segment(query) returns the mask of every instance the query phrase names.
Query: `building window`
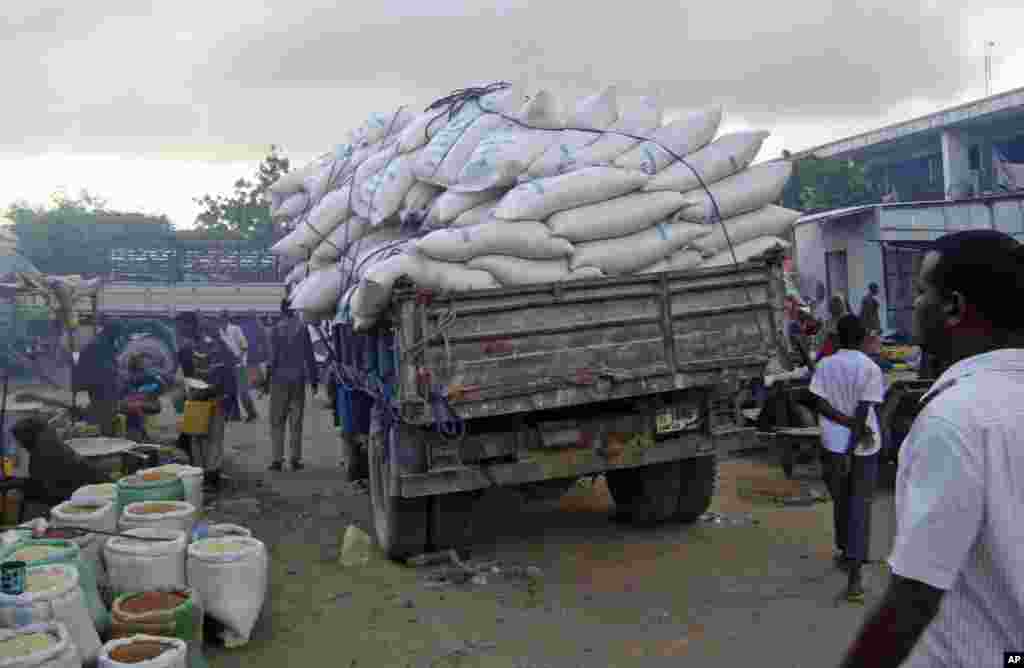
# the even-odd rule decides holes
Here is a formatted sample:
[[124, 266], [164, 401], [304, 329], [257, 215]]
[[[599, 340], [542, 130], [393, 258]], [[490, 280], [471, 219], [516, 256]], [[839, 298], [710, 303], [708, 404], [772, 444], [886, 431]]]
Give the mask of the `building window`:
[[977, 144], [970, 147], [968, 154], [969, 169], [977, 171], [980, 170], [980, 148]]

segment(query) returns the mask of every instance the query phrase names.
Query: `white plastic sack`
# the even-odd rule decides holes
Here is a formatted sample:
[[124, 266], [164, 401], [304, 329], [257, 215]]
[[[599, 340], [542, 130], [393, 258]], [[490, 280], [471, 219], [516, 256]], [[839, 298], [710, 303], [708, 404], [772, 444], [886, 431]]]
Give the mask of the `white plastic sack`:
[[706, 146], [714, 138], [722, 118], [722, 108], [716, 107], [695, 112], [681, 119], [669, 123], [651, 133], [651, 140], [642, 143], [616, 159], [613, 163], [618, 167], [642, 171], [649, 175], [654, 175], [678, 160], [676, 156], [683, 157]]
[[203, 486], [204, 482], [204, 471], [200, 467], [171, 463], [140, 471], [140, 474], [151, 472], [176, 474], [181, 480], [185, 491], [184, 500], [198, 509], [204, 508]]
[[316, 171], [308, 176], [303, 181], [303, 189], [307, 194], [314, 207], [328, 193], [342, 185], [347, 160], [340, 160], [332, 158]]
[[693, 269], [697, 267], [702, 263], [703, 259], [700, 253], [693, 250], [684, 248], [674, 253], [667, 258], [659, 261], [654, 264], [640, 270], [636, 273], [659, 273], [673, 271], [679, 271]]
[[508, 190], [503, 188], [474, 192], [461, 192], [450, 190], [440, 195], [436, 203], [438, 220], [443, 224], [449, 224], [458, 218], [461, 214], [478, 206], [489, 202], [493, 203], [498, 201]]
[[[779, 247], [786, 249], [790, 244], [784, 240], [774, 237], [763, 237], [735, 245], [732, 249], [735, 253], [736, 261], [740, 263], [746, 262], [759, 257], [769, 250]], [[726, 250], [706, 260], [700, 266], [701, 268], [725, 266], [734, 264], [733, 252]]]
[[464, 227], [441, 230], [430, 233], [416, 242], [417, 249], [423, 254], [434, 259], [453, 262], [467, 261], [481, 255], [508, 255], [531, 259], [556, 259], [571, 254], [573, 247], [567, 239], [552, 237], [551, 230], [544, 223], [523, 221], [509, 222], [496, 220], [471, 227]]
[[[126, 531], [126, 536], [111, 538], [103, 549], [111, 588], [116, 594], [154, 590], [160, 587], [185, 587], [187, 583], [185, 572], [185, 555], [187, 536], [183, 531], [151, 528], [145, 528]], [[129, 536], [170, 538], [170, 541], [147, 541], [133, 540]]]
[[406, 195], [399, 213], [399, 219], [404, 224], [415, 226], [421, 225], [431, 208], [435, 205], [435, 201], [445, 192], [444, 188], [422, 181], [417, 181]]
[[565, 127], [565, 116], [555, 96], [542, 90], [526, 104], [517, 116], [518, 123], [506, 120], [499, 128], [494, 130], [479, 143], [458, 178], [458, 183], [452, 187], [458, 191], [472, 192], [513, 185], [521, 174], [550, 146], [558, 139], [559, 133], [553, 131]]
[[[723, 135], [705, 147], [685, 157], [685, 162], [698, 172], [706, 185], [710, 185], [739, 172], [749, 166], [760, 150], [763, 143], [770, 133], [762, 131], [742, 131]], [[645, 191], [669, 191], [685, 192], [699, 188], [700, 182], [689, 167], [685, 164], [678, 162], [667, 167], [651, 179], [644, 187]]]
[[430, 140], [447, 122], [447, 110], [431, 110], [419, 114], [399, 135], [399, 150], [403, 153], [411, 152], [426, 145]]
[[561, 175], [527, 182], [516, 187], [503, 197], [494, 213], [495, 217], [508, 220], [544, 220], [553, 213], [603, 201], [632, 192], [640, 188], [649, 178], [641, 172], [631, 171], [610, 167], [589, 167]]
[[301, 214], [309, 208], [311, 201], [307, 193], [301, 191], [288, 196], [279, 207], [271, 212], [272, 216], [276, 218], [292, 218]]
[[316, 171], [326, 162], [327, 158], [321, 158], [311, 162], [300, 168], [292, 170], [281, 175], [275, 183], [269, 186], [269, 192], [278, 196], [284, 196], [283, 201], [290, 195], [299, 192], [303, 185], [304, 179]]
[[349, 219], [337, 227], [323, 242], [319, 244], [313, 252], [312, 257], [320, 261], [332, 261], [338, 258], [353, 244], [359, 241], [371, 232], [372, 226], [367, 219], [356, 216]]
[[230, 637], [224, 638], [231, 647], [247, 642], [264, 603], [267, 587], [268, 558], [266, 548], [262, 542], [253, 538], [234, 537], [210, 538], [197, 541], [188, 546], [187, 572], [190, 585], [199, 596], [205, 613], [222, 623], [230, 633]]
[[405, 197], [416, 183], [416, 177], [413, 171], [413, 166], [417, 158], [417, 153], [398, 155], [389, 161], [385, 168], [370, 178], [364, 186], [369, 202], [369, 219], [372, 225], [379, 225], [396, 214], [401, 207]]
[[[119, 529], [123, 532], [127, 530], [142, 528], [154, 528], [183, 531], [186, 535], [190, 535], [196, 521], [197, 508], [188, 502], [180, 501], [143, 501], [128, 504], [123, 510], [118, 523]], [[165, 512], [143, 512], [149, 504], [170, 508]]]
[[708, 235], [693, 242], [692, 246], [706, 258], [727, 250], [730, 242], [734, 246], [762, 237], [778, 237], [787, 234], [802, 213], [774, 205], [768, 205], [758, 210], [737, 216], [724, 221], [727, 237], [720, 223], [713, 224], [713, 231]]
[[59, 622], [65, 625], [73, 642], [86, 662], [96, 661], [101, 645], [100, 639], [84, 600], [83, 594], [79, 584], [79, 572], [77, 567], [69, 564], [54, 564], [43, 566], [29, 567], [26, 571], [26, 580], [44, 578], [50, 581], [51, 588], [25, 592], [19, 595], [11, 595], [0, 592], [0, 627], [9, 628], [47, 622]]
[[72, 494], [71, 501], [87, 504], [95, 503], [100, 504], [110, 501], [116, 502], [118, 496], [116, 483], [102, 483], [100, 484], [87, 485], [78, 489]]
[[481, 224], [493, 220], [494, 218], [493, 214], [498, 205], [500, 200], [496, 200], [483, 203], [461, 214], [449, 224], [451, 228], [466, 227]]
[[287, 234], [270, 248], [270, 252], [277, 256], [289, 259], [298, 259], [306, 257], [300, 244], [303, 239], [304, 234], [297, 229], [291, 231]]
[[365, 271], [371, 263], [377, 262], [404, 248], [403, 235], [399, 227], [395, 226], [377, 228], [366, 235], [352, 245], [348, 251], [347, 255], [354, 265], [357, 273]]
[[[188, 659], [188, 647], [186, 642], [177, 638], [136, 634], [127, 638], [113, 639], [101, 647], [97, 668], [127, 668], [131, 667], [154, 668], [187, 668], [189, 664]], [[126, 663], [117, 661], [111, 658], [111, 654], [119, 647], [135, 643], [136, 642], [150, 643], [154, 642], [165, 645], [167, 649], [157, 657], [140, 663]]]
[[351, 215], [351, 185], [345, 185], [340, 188], [332, 191], [325, 195], [311, 211], [306, 220], [299, 222], [295, 232], [300, 232], [300, 237], [296, 242], [303, 254], [313, 250], [335, 229]]
[[618, 120], [596, 141], [572, 152], [568, 159], [571, 169], [579, 169], [588, 166], [610, 164], [617, 158], [640, 143], [641, 140], [632, 137], [646, 137], [662, 124], [663, 111], [660, 103], [655, 97], [645, 97], [637, 108], [622, 111]]
[[[118, 517], [117, 504], [111, 498], [98, 503], [76, 500], [74, 498], [70, 501], [64, 502], [52, 508], [50, 512], [53, 525], [65, 527], [78, 527], [105, 532], [116, 532]], [[73, 512], [71, 508], [92, 507], [96, 505], [96, 509], [89, 512]]]
[[353, 132], [350, 138], [351, 142], [356, 145], [372, 145], [390, 137], [396, 137], [416, 119], [417, 114], [407, 107], [402, 107], [394, 112], [388, 113], [379, 112], [372, 114], [362, 126]]
[[606, 275], [618, 275], [632, 273], [667, 257], [687, 244], [711, 231], [709, 226], [682, 222], [678, 223], [658, 223], [646, 230], [627, 236], [616, 238], [577, 244], [571, 259], [571, 269], [589, 266], [599, 267]]
[[290, 286], [302, 280], [305, 276], [308, 270], [308, 264], [305, 262], [301, 262], [292, 268], [285, 278], [284, 282], [286, 286]]
[[377, 153], [369, 158], [357, 169], [353, 178], [351, 205], [354, 214], [367, 219], [371, 219], [372, 198], [375, 186], [379, 181], [376, 176], [386, 169], [398, 156], [396, 144], [392, 143], [384, 147]]
[[336, 263], [315, 272], [303, 281], [292, 296], [291, 301], [292, 308], [298, 311], [305, 311], [313, 313], [321, 313], [333, 307], [342, 293], [343, 285], [346, 278], [342, 270]]
[[[792, 163], [788, 161], [775, 161], [754, 166], [709, 186], [710, 191], [718, 205], [719, 215], [723, 220], [761, 208], [779, 199], [786, 184], [792, 173]], [[681, 219], [696, 222], [704, 222], [712, 220], [714, 216], [714, 209], [712, 201], [703, 189], [697, 189], [685, 194], [688, 204], [678, 213]]]
[[657, 222], [665, 219], [681, 208], [685, 200], [681, 194], [673, 192], [635, 193], [556, 213], [547, 220], [547, 224], [554, 235], [565, 238], [573, 242], [590, 241], [626, 236], [647, 229]]
[[465, 166], [472, 156], [479, 145], [484, 140], [492, 133], [506, 126], [507, 121], [501, 114], [485, 113], [474, 121], [462, 134], [446, 155], [440, 166], [433, 175], [432, 179], [434, 183], [448, 187], [456, 185]]
[[66, 625], [61, 622], [42, 622], [10, 629], [0, 629], [0, 644], [4, 644], [21, 636], [43, 634], [50, 636], [53, 641], [50, 646], [25, 656], [0, 660], [0, 668], [81, 668], [83, 660]]
[[608, 129], [618, 120], [619, 114], [616, 90], [614, 86], [609, 86], [598, 93], [582, 100], [566, 124], [571, 128], [560, 133], [557, 139], [519, 178], [519, 182], [552, 176], [574, 169], [573, 153], [597, 141], [603, 134], [597, 131]]
[[563, 281], [568, 279], [571, 272], [567, 259], [549, 260], [536, 260], [526, 259], [504, 255], [486, 255], [472, 259], [466, 264], [472, 269], [477, 269], [486, 271], [493, 275], [502, 286], [510, 286]]

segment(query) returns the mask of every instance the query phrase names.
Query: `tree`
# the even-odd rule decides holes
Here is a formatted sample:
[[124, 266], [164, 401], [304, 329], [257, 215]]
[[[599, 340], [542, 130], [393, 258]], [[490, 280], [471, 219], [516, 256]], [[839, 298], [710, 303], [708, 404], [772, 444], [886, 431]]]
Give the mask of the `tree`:
[[791, 207], [795, 206], [806, 212], [818, 211], [860, 205], [879, 201], [881, 194], [868, 178], [863, 164], [852, 160], [834, 159], [826, 159], [809, 156], [796, 161], [792, 181], [787, 188], [786, 204]]
[[260, 163], [253, 181], [242, 178], [235, 181], [231, 195], [208, 195], [193, 200], [204, 209], [197, 218], [197, 228], [203, 231], [209, 238], [222, 239], [234, 232], [246, 239], [268, 241], [272, 240], [274, 230], [267, 199], [268, 189], [279, 177], [290, 170], [290, 161], [279, 153], [278, 147], [272, 145], [268, 154]]

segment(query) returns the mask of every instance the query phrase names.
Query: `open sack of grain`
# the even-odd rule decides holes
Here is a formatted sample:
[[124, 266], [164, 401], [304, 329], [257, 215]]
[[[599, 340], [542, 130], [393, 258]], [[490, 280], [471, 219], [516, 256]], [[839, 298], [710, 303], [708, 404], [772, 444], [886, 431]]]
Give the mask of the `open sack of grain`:
[[82, 668], [82, 658], [65, 623], [52, 621], [27, 625], [9, 629], [0, 629], [0, 666], [7, 668]]
[[175, 638], [138, 634], [127, 638], [114, 639], [103, 645], [99, 657], [98, 668], [125, 668], [142, 665], [148, 668], [187, 668], [187, 645], [182, 640]]
[[582, 99], [566, 110], [556, 95], [544, 90], [532, 95], [507, 84], [494, 84], [440, 100], [418, 115], [404, 107], [389, 115], [375, 115], [351, 135], [351, 142], [294, 173], [285, 174], [271, 189], [274, 211], [293, 230], [271, 250], [297, 264], [287, 278], [292, 304], [310, 323], [341, 313], [361, 332], [373, 326], [387, 308], [394, 286], [406, 280], [419, 288], [443, 293], [719, 266], [726, 252], [730, 262], [745, 262], [787, 236], [799, 214], [776, 205], [793, 169], [787, 160], [754, 164], [768, 131], [720, 132], [724, 112], [715, 106], [670, 115], [655, 97], [626, 101], [612, 86]]
[[[157, 528], [141, 528], [126, 531], [124, 536], [111, 538], [103, 549], [111, 588], [115, 595], [126, 593], [154, 590], [166, 587], [184, 588], [186, 584], [185, 562], [187, 535], [181, 530]], [[133, 540], [132, 536], [143, 538], [165, 538], [170, 540], [160, 541]]]
[[223, 640], [228, 647], [242, 646], [249, 641], [251, 633], [262, 609], [267, 591], [268, 577], [268, 555], [265, 545], [257, 539], [241, 536], [226, 536], [198, 540], [188, 546], [187, 575], [189, 584], [198, 595], [204, 612], [225, 626]]

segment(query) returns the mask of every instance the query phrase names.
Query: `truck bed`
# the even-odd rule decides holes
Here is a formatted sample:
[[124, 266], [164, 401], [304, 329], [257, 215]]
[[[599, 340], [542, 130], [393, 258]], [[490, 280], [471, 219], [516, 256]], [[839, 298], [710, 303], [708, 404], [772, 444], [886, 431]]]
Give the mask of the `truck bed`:
[[444, 394], [457, 414], [467, 420], [562, 408], [732, 382], [762, 375], [769, 358], [776, 353], [782, 301], [781, 274], [776, 262], [764, 261], [729, 267], [631, 276], [460, 293], [432, 299], [410, 289], [396, 290], [391, 307], [399, 345], [398, 401], [407, 420], [424, 425], [434, 420], [430, 394]]

